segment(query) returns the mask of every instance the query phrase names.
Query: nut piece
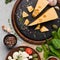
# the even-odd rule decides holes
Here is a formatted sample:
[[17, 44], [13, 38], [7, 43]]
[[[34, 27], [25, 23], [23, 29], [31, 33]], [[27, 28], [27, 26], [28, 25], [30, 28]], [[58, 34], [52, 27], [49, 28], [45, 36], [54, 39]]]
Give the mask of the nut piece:
[[31, 12], [35, 9], [31, 6], [28, 6], [27, 8], [29, 12]]
[[24, 17], [28, 17], [29, 15], [24, 11], [23, 10], [22, 16]]
[[43, 26], [42, 27], [40, 30], [42, 32], [46, 32], [50, 30], [46, 27], [44, 26]]
[[27, 18], [24, 23], [24, 25], [28, 26], [27, 25], [29, 24], [29, 20]]

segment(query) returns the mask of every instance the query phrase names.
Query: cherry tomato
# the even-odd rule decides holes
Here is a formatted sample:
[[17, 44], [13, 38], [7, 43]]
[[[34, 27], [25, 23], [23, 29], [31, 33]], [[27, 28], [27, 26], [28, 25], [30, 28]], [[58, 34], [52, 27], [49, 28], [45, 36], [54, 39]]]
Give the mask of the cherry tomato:
[[25, 50], [28, 54], [32, 54], [33, 52], [31, 48], [26, 48], [26, 50]]

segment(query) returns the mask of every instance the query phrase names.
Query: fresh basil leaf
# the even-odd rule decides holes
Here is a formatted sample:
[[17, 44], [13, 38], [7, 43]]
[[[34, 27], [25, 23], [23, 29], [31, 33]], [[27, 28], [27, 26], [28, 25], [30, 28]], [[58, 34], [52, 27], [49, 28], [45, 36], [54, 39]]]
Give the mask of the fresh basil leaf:
[[57, 38], [58, 40], [58, 36], [56, 31], [52, 31], [52, 36], [53, 38]]
[[55, 49], [60, 49], [60, 40], [58, 39], [52, 39], [52, 43]]

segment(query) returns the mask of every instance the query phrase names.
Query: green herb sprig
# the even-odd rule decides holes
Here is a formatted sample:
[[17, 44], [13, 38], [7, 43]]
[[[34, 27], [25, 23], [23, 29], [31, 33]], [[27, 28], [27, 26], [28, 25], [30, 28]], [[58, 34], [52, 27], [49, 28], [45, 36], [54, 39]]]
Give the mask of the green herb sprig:
[[13, 0], [5, 0], [6, 5], [7, 4], [11, 2]]

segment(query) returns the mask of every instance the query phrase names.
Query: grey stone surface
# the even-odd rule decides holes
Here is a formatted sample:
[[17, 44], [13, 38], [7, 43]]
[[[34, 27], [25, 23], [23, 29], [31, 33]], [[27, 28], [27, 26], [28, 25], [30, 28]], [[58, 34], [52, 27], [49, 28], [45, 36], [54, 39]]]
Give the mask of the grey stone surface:
[[[7, 27], [10, 27], [8, 21], [9, 18], [11, 21], [11, 15], [12, 9], [14, 5], [15, 1], [13, 1], [10, 3], [6, 5], [5, 2], [5, 0], [0, 0], [0, 60], [5, 60], [6, 55], [7, 55], [10, 50], [7, 49], [3, 43], [3, 39], [4, 37], [7, 33], [2, 30], [1, 26], [4, 25]], [[19, 38], [18, 42], [16, 46], [20, 46], [22, 42], [23, 41]]]

